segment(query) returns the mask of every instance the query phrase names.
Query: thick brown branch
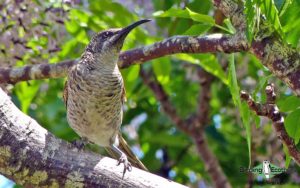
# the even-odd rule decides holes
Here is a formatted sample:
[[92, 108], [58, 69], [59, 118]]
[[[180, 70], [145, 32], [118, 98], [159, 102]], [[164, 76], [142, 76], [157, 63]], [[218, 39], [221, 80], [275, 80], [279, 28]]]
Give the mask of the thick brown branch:
[[[197, 53], [220, 52], [228, 52], [226, 53], [243, 51], [247, 49], [247, 46], [245, 45], [245, 41], [239, 39], [235, 37], [230, 37], [217, 34], [202, 37], [180, 36], [175, 36], [153, 44], [151, 45], [123, 52], [120, 55], [120, 59], [118, 63], [120, 68], [125, 68], [131, 65], [135, 64], [139, 64], [150, 60], [168, 55], [179, 53]], [[0, 68], [0, 83], [17, 83], [15, 82], [39, 79], [65, 77], [68, 69], [78, 61], [74, 60], [70, 60], [68, 61], [62, 62], [55, 64], [50, 64], [30, 65], [18, 68]]]
[[0, 173], [13, 180], [17, 183], [25, 187], [186, 187], [141, 170], [135, 168], [130, 172], [126, 173], [124, 179], [122, 179], [123, 166], [116, 166], [117, 161], [99, 155], [88, 151], [79, 151], [70, 144], [56, 138], [50, 133], [39, 125], [36, 121], [27, 116], [18, 110], [10, 100], [8, 96], [0, 89]]
[[293, 140], [288, 134], [286, 131], [284, 124], [284, 118], [282, 114], [280, 113], [278, 108], [276, 104], [275, 103], [276, 95], [274, 89], [274, 84], [271, 84], [267, 85], [266, 90], [267, 100], [265, 104], [260, 104], [254, 101], [251, 96], [247, 93], [243, 91], [241, 93], [241, 99], [246, 100], [251, 110], [252, 109], [258, 115], [267, 117], [273, 122], [273, 126], [279, 138], [282, 142], [288, 149], [290, 155], [299, 165], [300, 163], [300, 153], [297, 148]]
[[201, 132], [198, 131], [197, 135], [196, 135], [193, 137], [195, 141], [196, 146], [199, 153], [199, 154], [204, 162], [205, 167], [211, 178], [214, 184], [214, 187], [217, 187], [230, 188], [231, 186], [228, 181], [222, 170], [217, 158], [215, 156], [210, 149], [206, 139], [203, 131]]
[[195, 129], [194, 127], [195, 130], [199, 129], [203, 129], [204, 127], [208, 125], [209, 121], [209, 116], [210, 104], [209, 104], [211, 96], [210, 90], [211, 86], [211, 84], [214, 78], [211, 74], [207, 72], [202, 69], [198, 70], [198, 75], [200, 82], [200, 86], [201, 86], [198, 98], [198, 107], [196, 117], [198, 118], [195, 118], [196, 122], [194, 123]]
[[[224, 187], [226, 188], [231, 186], [222, 170], [218, 161], [214, 154], [210, 150], [205, 138], [203, 131], [204, 131], [204, 127], [208, 122], [209, 103], [210, 93], [210, 85], [212, 81], [213, 77], [207, 73], [202, 70], [199, 76], [205, 76], [203, 81], [201, 84], [203, 88], [201, 88], [201, 92], [199, 97], [199, 110], [196, 115], [184, 120], [178, 115], [175, 108], [171, 103], [168, 96], [164, 90], [162, 86], [156, 79], [152, 73], [146, 73], [146, 71], [141, 68], [140, 73], [141, 77], [146, 85], [152, 90], [157, 99], [161, 104], [164, 111], [175, 124], [178, 128], [186, 133], [191, 136], [194, 140], [200, 156], [203, 161], [207, 171], [210, 176], [215, 187]], [[205, 108], [201, 110], [200, 108]]]
[[251, 50], [262, 62], [262, 64], [269, 68], [272, 73], [279, 78], [285, 83], [293, 90], [296, 95], [300, 96], [300, 54], [298, 50], [294, 49], [287, 45], [278, 38], [268, 38], [261, 41], [254, 41], [252, 44]]

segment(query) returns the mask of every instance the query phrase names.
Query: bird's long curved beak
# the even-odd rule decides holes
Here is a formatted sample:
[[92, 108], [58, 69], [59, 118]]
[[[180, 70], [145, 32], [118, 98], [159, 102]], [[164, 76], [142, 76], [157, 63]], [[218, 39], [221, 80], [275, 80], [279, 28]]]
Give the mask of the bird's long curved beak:
[[131, 24], [128, 26], [120, 30], [117, 36], [113, 39], [113, 43], [116, 43], [123, 42], [126, 37], [133, 29], [142, 24], [148, 22], [152, 20], [149, 19], [144, 19], [140, 20]]

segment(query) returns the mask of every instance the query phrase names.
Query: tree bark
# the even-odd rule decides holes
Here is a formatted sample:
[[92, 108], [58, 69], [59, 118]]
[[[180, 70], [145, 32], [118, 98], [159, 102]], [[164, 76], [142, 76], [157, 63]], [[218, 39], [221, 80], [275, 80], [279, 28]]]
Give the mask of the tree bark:
[[77, 149], [71, 144], [57, 138], [41, 126], [34, 120], [20, 111], [11, 101], [4, 91], [0, 87], [0, 173], [13, 180], [17, 183], [25, 187], [179, 187], [186, 187], [184, 186], [150, 173], [134, 168], [131, 172], [127, 172], [122, 180], [123, 165], [116, 166], [117, 161], [91, 152]]

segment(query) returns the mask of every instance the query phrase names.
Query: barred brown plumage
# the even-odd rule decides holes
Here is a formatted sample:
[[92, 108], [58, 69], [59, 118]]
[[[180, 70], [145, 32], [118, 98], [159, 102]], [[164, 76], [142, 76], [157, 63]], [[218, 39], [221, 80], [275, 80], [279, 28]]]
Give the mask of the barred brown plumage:
[[[79, 136], [87, 140], [100, 146], [108, 148], [110, 154], [113, 151], [119, 155], [119, 164], [124, 162], [124, 167], [123, 176], [126, 170], [131, 170], [131, 164], [146, 171], [145, 167], [142, 163], [132, 152], [126, 142], [122, 137], [120, 133], [120, 127], [122, 123], [122, 117], [123, 113], [122, 108], [125, 98], [125, 91], [122, 76], [117, 65], [119, 53], [123, 45], [124, 40], [130, 31], [137, 26], [151, 20], [141, 20], [121, 29], [110, 29], [96, 34], [89, 43], [78, 64], [76, 64], [70, 69], [64, 91], [64, 99], [67, 109], [67, 118], [70, 125]], [[122, 149], [122, 151], [118, 148], [119, 142]], [[127, 158], [129, 156], [129, 162]]]

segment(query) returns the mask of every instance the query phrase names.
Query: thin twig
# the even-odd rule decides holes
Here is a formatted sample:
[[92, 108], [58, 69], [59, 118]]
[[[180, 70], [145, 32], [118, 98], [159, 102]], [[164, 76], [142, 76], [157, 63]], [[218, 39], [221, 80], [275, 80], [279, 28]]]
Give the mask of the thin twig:
[[247, 93], [244, 91], [241, 92], [241, 99], [247, 102], [248, 105], [250, 109], [254, 111], [257, 115], [266, 117], [270, 119], [273, 123], [273, 126], [276, 132], [278, 137], [287, 148], [291, 157], [299, 164], [300, 164], [300, 153], [297, 148], [295, 144], [293, 139], [290, 137], [286, 131], [284, 124], [284, 118], [282, 114], [280, 112], [276, 104], [275, 103], [276, 98], [276, 94], [274, 90], [274, 85], [269, 83], [266, 87], [265, 92], [266, 92], [267, 100], [265, 104], [261, 104], [254, 101], [252, 97]]

